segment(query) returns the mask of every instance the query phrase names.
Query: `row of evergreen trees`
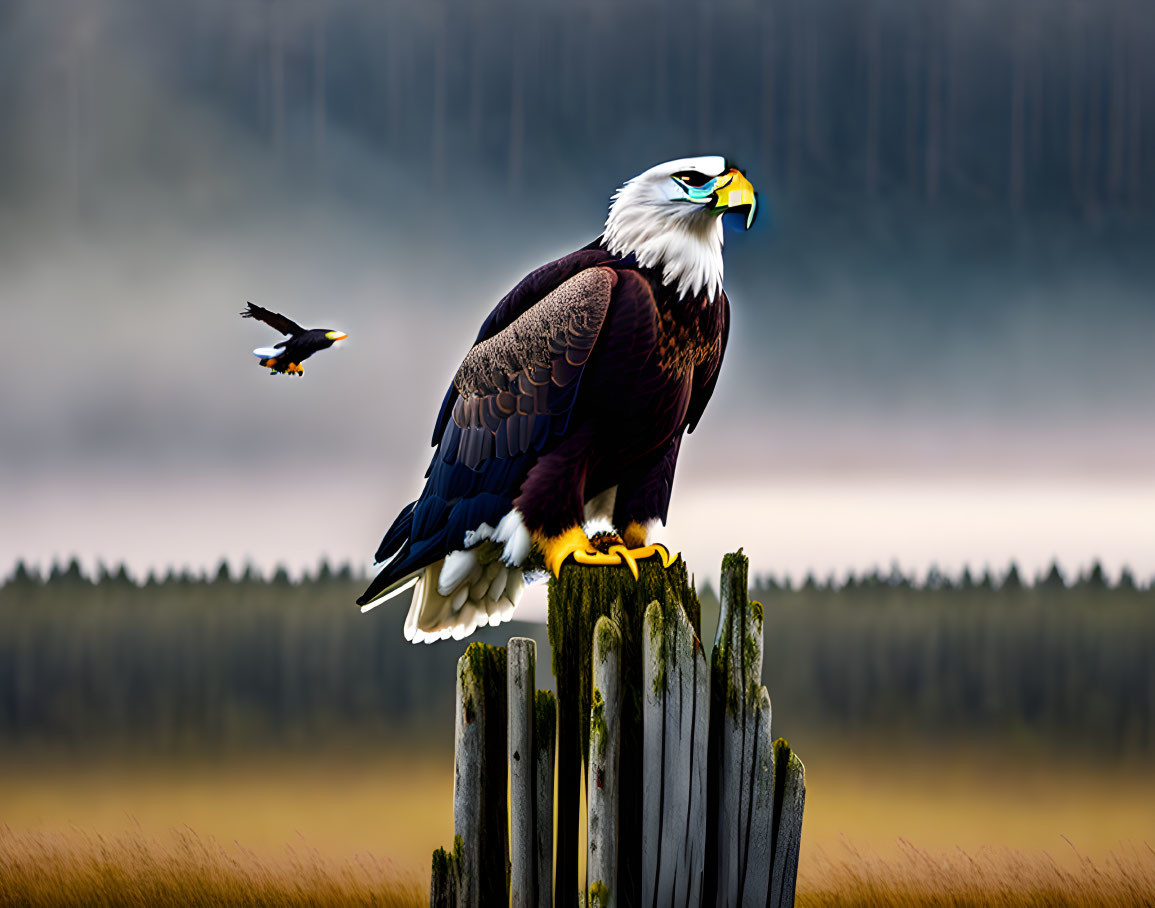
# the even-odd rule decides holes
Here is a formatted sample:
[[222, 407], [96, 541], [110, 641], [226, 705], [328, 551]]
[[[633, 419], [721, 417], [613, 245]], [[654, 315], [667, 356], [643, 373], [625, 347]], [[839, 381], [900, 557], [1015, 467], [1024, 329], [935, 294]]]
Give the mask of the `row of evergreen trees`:
[[[25, 746], [175, 750], [306, 745], [322, 741], [409, 742], [414, 735], [449, 733], [454, 705], [454, 665], [470, 640], [415, 647], [402, 638], [405, 598], [364, 615], [352, 604], [362, 585], [331, 573], [327, 583], [197, 582], [139, 586], [131, 582], [13, 582], [0, 589], [0, 752]], [[1155, 591], [1110, 589], [1085, 582], [1077, 587], [1019, 586], [932, 589], [896, 582], [873, 587], [769, 589], [759, 580], [750, 595], [766, 603], [764, 678], [773, 696], [775, 729], [802, 744], [810, 734], [886, 735], [899, 731], [930, 739], [1037, 740], [1066, 750], [1079, 741], [1103, 754], [1155, 754]], [[502, 645], [513, 634], [538, 638], [538, 687], [550, 686], [550, 654], [543, 625], [485, 627], [475, 638]], [[701, 586], [703, 641], [708, 648], [717, 623], [717, 601]]]
[[[988, 567], [976, 574], [967, 566], [955, 577], [933, 565], [923, 577], [906, 573], [895, 563], [886, 573], [876, 569], [857, 575], [852, 571], [840, 577], [831, 573], [821, 580], [811, 571], [798, 586], [787, 573], [780, 577], [772, 572], [753, 579], [753, 586], [768, 593], [799, 589], [805, 591], [844, 591], [907, 588], [933, 590], [992, 591], [1032, 588], [1048, 590], [1073, 589], [1114, 590], [1130, 592], [1155, 590], [1152, 580], [1141, 582], [1129, 567], [1124, 566], [1116, 579], [1109, 578], [1100, 561], [1095, 560], [1090, 567], [1074, 575], [1064, 572], [1057, 561], [1052, 562], [1048, 570], [1031, 578], [1025, 578], [1014, 560], [1005, 572], [994, 572]], [[99, 562], [93, 572], [86, 572], [75, 556], [65, 564], [54, 560], [46, 575], [20, 558], [6, 580], [5, 585], [90, 583], [101, 584], [130, 584], [154, 587], [165, 585], [224, 584], [252, 584], [269, 583], [275, 585], [360, 582], [368, 580], [365, 571], [355, 571], [349, 562], [333, 565], [324, 557], [316, 567], [293, 579], [284, 565], [278, 565], [268, 576], [250, 561], [238, 572], [223, 558], [214, 571], [170, 568], [161, 575], [151, 569], [141, 581], [122, 562], [115, 567]]]

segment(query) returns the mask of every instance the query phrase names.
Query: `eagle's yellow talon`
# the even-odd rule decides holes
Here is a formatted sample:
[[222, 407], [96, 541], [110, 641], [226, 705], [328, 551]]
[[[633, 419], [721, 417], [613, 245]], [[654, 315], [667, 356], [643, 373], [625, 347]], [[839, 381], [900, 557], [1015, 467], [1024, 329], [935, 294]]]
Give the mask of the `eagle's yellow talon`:
[[572, 556], [575, 563], [590, 566], [612, 566], [624, 564], [628, 568], [636, 581], [639, 577], [638, 561], [658, 555], [665, 569], [677, 561], [678, 553], [671, 554], [661, 543], [631, 548], [623, 544], [611, 545], [607, 552], [602, 552], [593, 546], [581, 527], [576, 526], [555, 537], [536, 536], [535, 540], [543, 556], [546, 566], [555, 577], [559, 577], [561, 568], [565, 561]]
[[631, 553], [633, 557], [639, 560], [656, 555], [660, 557], [664, 569], [669, 567], [679, 558], [679, 553], [670, 553], [668, 549], [662, 544], [654, 543], [644, 547], [635, 549]]
[[625, 563], [636, 581], [640, 577], [636, 560], [630, 550], [623, 545], [615, 545], [610, 548], [609, 554], [618, 556], [620, 563]]

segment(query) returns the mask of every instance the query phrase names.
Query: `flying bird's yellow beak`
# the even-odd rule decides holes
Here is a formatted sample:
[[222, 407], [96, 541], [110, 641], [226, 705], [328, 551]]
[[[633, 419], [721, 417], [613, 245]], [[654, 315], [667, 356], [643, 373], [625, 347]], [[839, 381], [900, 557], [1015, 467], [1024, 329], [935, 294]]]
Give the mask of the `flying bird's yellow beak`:
[[747, 207], [746, 229], [750, 228], [754, 220], [756, 211], [756, 194], [752, 185], [744, 175], [736, 169], [732, 168], [729, 172], [719, 177], [714, 185], [713, 190], [717, 198], [715, 211], [721, 213], [729, 210]]
[[338, 341], [343, 340], [348, 338], [348, 334], [341, 333], [334, 331], [330, 331], [326, 333], [326, 338], [332, 341]]

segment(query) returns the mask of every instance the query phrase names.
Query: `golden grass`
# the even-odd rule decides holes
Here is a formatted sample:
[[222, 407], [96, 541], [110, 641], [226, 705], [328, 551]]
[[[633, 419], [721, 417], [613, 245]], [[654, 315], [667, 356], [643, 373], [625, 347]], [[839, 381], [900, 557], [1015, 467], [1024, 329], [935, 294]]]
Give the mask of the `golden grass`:
[[[209, 760], [122, 762], [11, 758], [0, 760], [0, 841], [0, 904], [80, 905], [424, 905], [431, 851], [452, 841], [452, 751], [415, 747], [404, 753], [333, 752], [320, 755], [276, 753]], [[1155, 832], [1155, 775], [1147, 764], [1102, 766], [1037, 755], [1003, 755], [994, 763], [983, 749], [930, 751], [899, 747], [876, 751], [842, 741], [806, 742], [809, 790], [800, 866], [799, 905], [850, 905], [1155, 905]]]
[[960, 849], [936, 853], [919, 849], [902, 841], [897, 858], [884, 859], [846, 844], [835, 854], [820, 853], [812, 858], [799, 878], [797, 904], [803, 908], [834, 906], [894, 906], [916, 908], [935, 906], [1075, 906], [1081, 908], [1148, 906], [1155, 902], [1155, 853], [1148, 847], [1112, 854], [1101, 862], [1077, 855], [1073, 865], [1060, 864], [1048, 854], [989, 848], [970, 853]]
[[[39, 906], [194, 906], [371, 905], [394, 908], [427, 904], [427, 880], [364, 854], [338, 861], [306, 847], [285, 848], [278, 858], [203, 838], [186, 828], [157, 839], [132, 830], [112, 837], [75, 830], [49, 833], [0, 828], [0, 904]], [[1103, 863], [1080, 857], [1073, 867], [1061, 866], [1048, 856], [1001, 849], [932, 853], [903, 843], [898, 858], [884, 859], [844, 843], [837, 853], [813, 856], [799, 880], [799, 906], [1005, 906], [1149, 906], [1155, 898], [1155, 853], [1149, 849], [1113, 856]]]
[[47, 906], [201, 906], [372, 905], [384, 908], [410, 908], [428, 903], [427, 881], [365, 855], [337, 862], [305, 848], [287, 849], [280, 858], [265, 857], [236, 845], [224, 846], [211, 839], [203, 839], [190, 830], [174, 831], [162, 840], [133, 832], [110, 836], [74, 831], [49, 833], [13, 830], [0, 826], [0, 904]]

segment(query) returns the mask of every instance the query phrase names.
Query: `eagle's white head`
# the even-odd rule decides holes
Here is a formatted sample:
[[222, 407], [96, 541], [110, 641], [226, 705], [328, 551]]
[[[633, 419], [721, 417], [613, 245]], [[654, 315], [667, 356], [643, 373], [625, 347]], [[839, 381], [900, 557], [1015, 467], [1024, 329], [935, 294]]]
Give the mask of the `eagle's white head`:
[[640, 266], [660, 270], [664, 284], [674, 287], [680, 297], [695, 297], [704, 290], [711, 299], [721, 291], [723, 273], [723, 213], [737, 209], [746, 211], [746, 228], [752, 225], [756, 209], [756, 194], [746, 177], [719, 155], [684, 158], [657, 165], [626, 182], [612, 197], [604, 233], [604, 244], [614, 255], [634, 254]]

